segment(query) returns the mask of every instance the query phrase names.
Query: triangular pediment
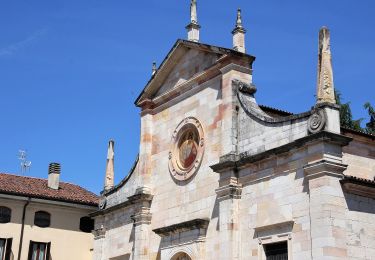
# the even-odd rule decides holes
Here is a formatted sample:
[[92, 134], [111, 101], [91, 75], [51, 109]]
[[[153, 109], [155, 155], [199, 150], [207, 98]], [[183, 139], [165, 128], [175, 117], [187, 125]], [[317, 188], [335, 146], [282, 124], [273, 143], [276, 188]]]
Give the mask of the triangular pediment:
[[163, 82], [160, 87], [155, 94], [155, 96], [159, 96], [165, 93], [179, 85], [182, 84], [190, 79], [195, 75], [202, 72], [206, 69], [210, 67], [216, 62], [220, 55], [215, 53], [204, 52], [198, 49], [190, 48], [192, 49], [186, 49], [183, 54], [179, 59], [176, 59], [171, 68], [168, 72]]
[[152, 77], [136, 101], [136, 105], [140, 106], [141, 103], [146, 100], [152, 100], [167, 93], [193, 78], [193, 77], [202, 73], [216, 64], [220, 58], [226, 55], [244, 56], [253, 59], [252, 56], [240, 53], [233, 50], [184, 40], [178, 40], [160, 66], [157, 71]]

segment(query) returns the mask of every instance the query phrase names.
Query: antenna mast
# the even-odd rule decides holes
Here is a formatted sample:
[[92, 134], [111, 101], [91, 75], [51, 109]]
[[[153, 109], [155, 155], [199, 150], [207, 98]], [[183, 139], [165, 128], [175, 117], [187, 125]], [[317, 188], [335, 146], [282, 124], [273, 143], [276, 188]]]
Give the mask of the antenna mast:
[[24, 174], [30, 169], [31, 165], [31, 161], [28, 161], [27, 158], [27, 152], [24, 150], [19, 150], [19, 152], [18, 159], [20, 160], [21, 172], [23, 174]]

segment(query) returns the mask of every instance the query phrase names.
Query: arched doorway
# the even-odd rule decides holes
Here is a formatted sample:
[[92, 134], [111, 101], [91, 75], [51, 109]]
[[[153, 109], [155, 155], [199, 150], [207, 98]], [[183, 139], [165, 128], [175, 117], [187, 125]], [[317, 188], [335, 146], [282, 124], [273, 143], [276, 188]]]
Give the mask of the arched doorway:
[[179, 253], [178, 253], [171, 258], [171, 260], [192, 260], [192, 258], [187, 254], [183, 252]]

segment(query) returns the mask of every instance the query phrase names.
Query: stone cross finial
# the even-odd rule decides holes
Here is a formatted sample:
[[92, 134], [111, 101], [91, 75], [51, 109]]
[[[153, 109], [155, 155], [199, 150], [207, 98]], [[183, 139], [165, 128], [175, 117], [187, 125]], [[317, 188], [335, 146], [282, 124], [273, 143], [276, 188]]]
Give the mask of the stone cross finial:
[[108, 145], [107, 160], [106, 167], [105, 180], [104, 189], [107, 190], [111, 189], [114, 185], [114, 141], [112, 140], [110, 140]]
[[200, 41], [199, 40], [199, 31], [200, 27], [198, 23], [197, 12], [197, 1], [195, 0], [191, 0], [190, 9], [190, 24], [186, 26], [186, 28], [188, 32], [188, 40], [196, 42]]
[[336, 103], [334, 92], [333, 72], [332, 65], [332, 60], [330, 46], [330, 33], [328, 27], [321, 27], [319, 34], [319, 43], [318, 64], [317, 87], [317, 103]]
[[152, 65], [152, 75], [154, 75], [156, 73], [157, 69], [156, 62], [154, 61]]
[[243, 27], [242, 22], [241, 9], [238, 9], [237, 12], [236, 26], [232, 32], [233, 36], [233, 49], [239, 52], [243, 52], [244, 53], [246, 52], [245, 45], [245, 35], [246, 31]]

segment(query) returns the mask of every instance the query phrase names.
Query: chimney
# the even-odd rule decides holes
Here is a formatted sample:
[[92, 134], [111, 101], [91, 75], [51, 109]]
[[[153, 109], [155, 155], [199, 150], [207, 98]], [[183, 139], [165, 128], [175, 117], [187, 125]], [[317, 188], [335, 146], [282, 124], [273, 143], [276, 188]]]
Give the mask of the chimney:
[[59, 163], [51, 163], [49, 164], [48, 173], [48, 187], [52, 189], [58, 190], [59, 188], [59, 181], [60, 177], [61, 167]]
[[191, 0], [190, 12], [191, 20], [190, 24], [186, 26], [186, 28], [188, 32], [188, 40], [191, 41], [195, 42], [199, 42], [199, 33], [200, 25], [198, 24], [197, 13], [197, 0]]
[[233, 49], [239, 52], [245, 53], [246, 52], [245, 45], [245, 36], [246, 30], [244, 29], [242, 24], [241, 9], [238, 9], [237, 12], [236, 28], [232, 31], [233, 37]]
[[114, 184], [114, 141], [112, 140], [110, 140], [108, 146], [107, 157], [106, 170], [105, 177], [104, 190], [108, 190], [112, 188], [113, 188]]

